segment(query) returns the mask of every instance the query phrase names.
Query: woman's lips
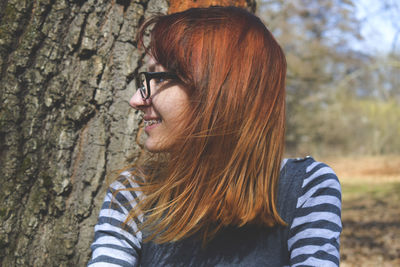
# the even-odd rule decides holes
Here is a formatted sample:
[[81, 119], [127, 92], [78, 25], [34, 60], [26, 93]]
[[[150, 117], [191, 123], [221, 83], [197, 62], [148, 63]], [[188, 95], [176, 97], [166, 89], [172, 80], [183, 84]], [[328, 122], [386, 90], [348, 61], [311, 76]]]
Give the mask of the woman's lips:
[[160, 124], [162, 120], [160, 119], [144, 119], [145, 129], [146, 131], [151, 129], [155, 127], [159, 124]]

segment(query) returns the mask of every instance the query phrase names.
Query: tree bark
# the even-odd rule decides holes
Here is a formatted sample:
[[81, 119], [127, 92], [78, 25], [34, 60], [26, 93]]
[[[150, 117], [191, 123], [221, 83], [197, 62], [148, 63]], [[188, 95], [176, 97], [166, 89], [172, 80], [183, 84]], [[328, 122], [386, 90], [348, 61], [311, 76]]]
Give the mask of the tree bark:
[[[128, 100], [135, 90], [133, 75], [137, 71], [144, 56], [143, 51], [138, 51], [134, 39], [137, 28], [144, 19], [157, 12], [167, 13], [170, 2], [163, 0], [35, 0], [3, 0], [0, 5], [0, 167], [2, 171], [0, 185], [0, 266], [85, 266], [90, 256], [90, 244], [93, 238], [93, 230], [107, 185], [115, 176], [115, 171], [129, 165], [132, 159], [138, 156], [141, 150], [140, 145], [136, 142], [140, 118], [139, 113], [129, 107]], [[249, 4], [253, 10], [256, 1], [245, 1]]]

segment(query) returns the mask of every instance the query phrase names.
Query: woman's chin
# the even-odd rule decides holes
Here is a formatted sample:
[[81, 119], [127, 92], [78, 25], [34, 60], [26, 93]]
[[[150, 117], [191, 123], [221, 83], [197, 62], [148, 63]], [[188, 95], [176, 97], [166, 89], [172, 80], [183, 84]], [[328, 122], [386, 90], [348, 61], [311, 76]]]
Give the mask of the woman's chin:
[[148, 138], [145, 143], [145, 147], [149, 152], [156, 153], [167, 152], [169, 147], [164, 144], [150, 139], [152, 138]]

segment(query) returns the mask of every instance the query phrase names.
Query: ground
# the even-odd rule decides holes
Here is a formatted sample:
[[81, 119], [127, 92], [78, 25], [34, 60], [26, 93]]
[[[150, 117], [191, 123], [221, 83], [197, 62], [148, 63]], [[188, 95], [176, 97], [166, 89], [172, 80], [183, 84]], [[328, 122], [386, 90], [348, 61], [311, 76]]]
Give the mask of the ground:
[[400, 156], [382, 156], [380, 157], [368, 157], [329, 159], [324, 160], [334, 169], [337, 174], [342, 185], [343, 195], [342, 211], [343, 231], [341, 237], [341, 267], [358, 266], [400, 266]]

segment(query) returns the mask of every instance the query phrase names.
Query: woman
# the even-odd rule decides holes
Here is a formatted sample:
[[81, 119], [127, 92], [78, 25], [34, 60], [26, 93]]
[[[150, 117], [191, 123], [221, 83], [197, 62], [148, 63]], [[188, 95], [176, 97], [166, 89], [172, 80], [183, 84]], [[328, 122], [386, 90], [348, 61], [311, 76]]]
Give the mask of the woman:
[[231, 7], [212, 7], [203, 9], [192, 9], [179, 13], [155, 17], [144, 24], [139, 33], [139, 44], [143, 44], [144, 31], [152, 25], [150, 45], [145, 49], [150, 58], [147, 65], [149, 72], [138, 74], [138, 90], [130, 101], [130, 105], [144, 113], [145, 130], [148, 136], [144, 147], [156, 154], [166, 151], [167, 157], [163, 162], [141, 165], [123, 173], [118, 181], [112, 184], [104, 202], [95, 231], [95, 240], [92, 246], [93, 254], [89, 266], [202, 266], [305, 266], [339, 266], [339, 248], [341, 196], [340, 186], [335, 174], [327, 165], [315, 161], [311, 158], [282, 160], [284, 143], [286, 62], [283, 52], [271, 34], [257, 17], [242, 9]]

